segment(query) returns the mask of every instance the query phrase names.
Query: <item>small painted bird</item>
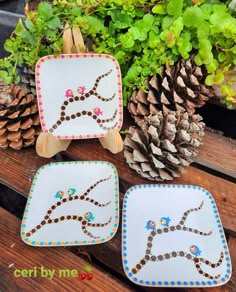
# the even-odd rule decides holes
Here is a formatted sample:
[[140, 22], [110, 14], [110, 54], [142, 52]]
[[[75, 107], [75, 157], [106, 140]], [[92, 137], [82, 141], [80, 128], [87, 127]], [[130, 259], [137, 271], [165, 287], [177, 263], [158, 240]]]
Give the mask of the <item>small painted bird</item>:
[[103, 115], [103, 111], [101, 111], [101, 109], [97, 107], [93, 109], [93, 113], [98, 116], [101, 115]]
[[172, 220], [168, 217], [162, 217], [160, 220], [160, 224], [163, 226], [168, 227], [169, 226], [169, 222]]
[[63, 199], [61, 198], [64, 196], [64, 192], [62, 191], [58, 191], [55, 196], [55, 198]]
[[194, 255], [196, 256], [201, 255], [201, 251], [198, 246], [194, 245], [193, 244], [190, 248], [190, 252]]
[[69, 190], [68, 188], [67, 194], [70, 196], [74, 195], [76, 193], [76, 189], [74, 188], [70, 188]]
[[65, 93], [65, 96], [68, 98], [75, 96], [74, 95], [72, 90], [71, 89], [67, 89]]
[[93, 221], [95, 218], [92, 212], [88, 212], [84, 214], [84, 219], [88, 221]]
[[86, 90], [85, 86], [79, 86], [77, 89], [77, 93], [81, 94], [82, 95], [85, 91]]
[[156, 223], [154, 221], [150, 220], [147, 222], [147, 224], [145, 228], [148, 230], [151, 230], [149, 229], [154, 230], [156, 226]]

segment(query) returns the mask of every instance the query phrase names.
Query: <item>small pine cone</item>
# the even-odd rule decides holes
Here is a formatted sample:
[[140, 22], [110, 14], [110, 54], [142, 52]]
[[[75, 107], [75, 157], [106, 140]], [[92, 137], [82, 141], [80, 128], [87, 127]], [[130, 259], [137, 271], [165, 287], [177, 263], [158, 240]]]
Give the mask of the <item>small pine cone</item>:
[[26, 92], [31, 93], [35, 96], [36, 96], [36, 89], [35, 76], [35, 72], [31, 69], [28, 67], [23, 67], [25, 68], [20, 68], [20, 81], [19, 86], [20, 84], [21, 88], [25, 90]]
[[200, 115], [190, 115], [186, 112], [168, 112], [164, 114], [160, 111], [158, 114], [145, 117], [145, 119], [139, 122], [140, 128], [134, 127], [130, 127], [127, 135], [124, 141], [124, 155], [129, 166], [138, 172], [142, 177], [157, 181], [170, 180], [176, 177], [179, 177], [183, 171], [185, 166], [187, 166], [192, 162], [192, 158], [196, 156], [197, 152], [196, 148], [200, 146], [201, 142], [201, 138], [204, 134], [204, 124]]
[[1, 101], [1, 96], [9, 98], [0, 104], [0, 148], [4, 149], [8, 147], [19, 150], [23, 147], [27, 147], [35, 143], [36, 137], [40, 134], [41, 130], [39, 117], [37, 103], [36, 99], [33, 94], [27, 92], [20, 87], [12, 85], [6, 86], [0, 86], [0, 99]]
[[187, 111], [191, 114], [195, 113], [195, 108], [204, 105], [207, 100], [214, 95], [212, 89], [204, 84], [206, 74], [203, 67], [197, 67], [194, 63], [194, 54], [187, 60], [181, 59], [172, 66], [167, 67], [162, 74], [147, 78], [147, 90], [137, 89], [133, 92], [128, 104], [128, 109], [136, 122], [142, 120], [144, 116], [152, 115], [156, 114], [160, 111]]

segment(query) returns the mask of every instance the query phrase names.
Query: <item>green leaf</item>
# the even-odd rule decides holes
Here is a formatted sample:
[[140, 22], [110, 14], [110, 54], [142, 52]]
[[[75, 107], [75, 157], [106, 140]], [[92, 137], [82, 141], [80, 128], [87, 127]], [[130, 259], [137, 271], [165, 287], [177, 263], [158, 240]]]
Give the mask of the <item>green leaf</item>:
[[224, 74], [222, 72], [218, 72], [215, 76], [214, 80], [215, 84], [221, 84], [224, 80]]
[[132, 18], [126, 13], [122, 10], [115, 10], [111, 12], [111, 17], [115, 27], [121, 29], [127, 28], [131, 26], [132, 22]]
[[11, 39], [7, 39], [4, 44], [4, 47], [5, 51], [6, 51], [10, 53], [14, 53], [14, 45]]
[[150, 14], [145, 14], [143, 18], [143, 20], [145, 27], [151, 29], [153, 24], [155, 20], [154, 16]]
[[52, 8], [50, 4], [46, 2], [41, 2], [38, 6], [38, 13], [39, 17], [40, 17], [44, 19], [48, 19], [53, 16], [53, 12]]
[[167, 11], [169, 15], [175, 16], [179, 16], [181, 14], [183, 6], [183, 0], [169, 0], [167, 6]]
[[163, 30], [167, 29], [171, 26], [174, 21], [174, 17], [170, 16], [166, 16], [166, 18], [165, 16], [162, 22], [162, 28]]
[[12, 82], [12, 78], [10, 77], [6, 71], [0, 70], [0, 79], [4, 79], [3, 80], [5, 84], [10, 84]]
[[208, 73], [212, 73], [216, 71], [218, 67], [218, 63], [216, 59], [213, 60], [213, 61], [206, 65], [206, 70], [207, 68]]
[[16, 27], [14, 31], [16, 35], [21, 35], [22, 31], [26, 30], [25, 29], [24, 25], [23, 24], [22, 19], [19, 19], [19, 20]]
[[162, 4], [158, 4], [156, 5], [152, 8], [152, 12], [155, 14], [165, 15], [167, 13], [166, 6], [167, 5]]
[[55, 30], [59, 28], [61, 23], [59, 18], [58, 17], [54, 17], [50, 19], [47, 23], [47, 25], [50, 29]]
[[215, 75], [211, 74], [207, 76], [205, 80], [205, 84], [209, 86], [212, 86], [214, 83], [214, 76]]
[[204, 19], [203, 17], [203, 13], [200, 8], [196, 6], [192, 6], [187, 8], [186, 9], [183, 15], [183, 21], [185, 26], [190, 27], [197, 27], [201, 24]]
[[133, 39], [136, 40], [140, 38], [140, 34], [138, 29], [136, 27], [133, 27], [129, 28], [128, 32], [132, 35]]

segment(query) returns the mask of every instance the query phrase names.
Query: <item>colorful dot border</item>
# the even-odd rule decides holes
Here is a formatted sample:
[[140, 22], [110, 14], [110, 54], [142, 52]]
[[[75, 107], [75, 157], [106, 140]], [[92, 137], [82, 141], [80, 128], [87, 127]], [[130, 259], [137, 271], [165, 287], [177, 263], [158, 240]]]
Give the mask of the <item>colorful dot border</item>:
[[[52, 246], [61, 246], [84, 245], [90, 245], [104, 243], [112, 239], [115, 235], [118, 229], [119, 223], [119, 182], [118, 173], [116, 167], [112, 163], [105, 161], [70, 161], [68, 162], [58, 162], [50, 163], [46, 165], [42, 166], [37, 170], [33, 179], [31, 187], [26, 205], [23, 216], [21, 224], [21, 232], [20, 230], [22, 240], [26, 243], [33, 246], [49, 247]], [[27, 223], [28, 214], [33, 196], [33, 194], [38, 178], [40, 174], [43, 170], [52, 166], [63, 165], [86, 165], [86, 164], [90, 165], [92, 164], [96, 165], [101, 164], [110, 166], [113, 171], [115, 181], [114, 186], [114, 194], [115, 206], [114, 215], [115, 219], [113, 227], [111, 232], [105, 237], [97, 239], [86, 240], [66, 241], [49, 241], [51, 242], [45, 241], [33, 241], [26, 237]]]
[[[220, 217], [215, 201], [212, 195], [205, 189], [201, 187], [193, 185], [162, 184], [145, 184], [141, 185], [136, 185], [128, 189], [125, 194], [123, 202], [122, 223], [122, 258], [123, 268], [127, 276], [130, 280], [136, 284], [144, 286], [153, 287], [211, 287], [220, 286], [226, 284], [230, 280], [232, 273], [232, 268], [229, 250], [228, 247]], [[226, 261], [226, 274], [219, 279], [202, 281], [155, 281], [157, 280], [150, 281], [146, 281], [142, 279], [138, 279], [138, 277], [133, 275], [128, 265], [127, 254], [127, 249], [126, 242], [128, 233], [126, 229], [127, 207], [128, 198], [131, 193], [138, 189], [147, 189], [150, 188], [172, 188], [181, 189], [179, 188], [199, 190], [206, 194], [207, 198], [210, 200], [220, 235], [220, 239], [222, 242], [222, 246], [224, 250], [224, 254]]]
[[[108, 59], [115, 63], [116, 70], [116, 74], [118, 85], [118, 108], [119, 106], [118, 115], [118, 124], [116, 127], [119, 131], [122, 127], [123, 121], [123, 106], [122, 85], [122, 81], [120, 67], [118, 62], [113, 56], [106, 54], [81, 53], [76, 54], [72, 54], [50, 55], [40, 58], [35, 67], [35, 76], [36, 86], [38, 105], [39, 115], [42, 129], [44, 133], [49, 133], [49, 128], [47, 130], [44, 115], [44, 111], [43, 100], [41, 90], [40, 75], [41, 65], [44, 63], [53, 59], [73, 59], [73, 58], [77, 59], [86, 58], [86, 59], [93, 58], [99, 58], [99, 59], [103, 58]], [[56, 138], [61, 139], [89, 139], [94, 138], [105, 137], [106, 133], [75, 135], [55, 135], [52, 133]]]

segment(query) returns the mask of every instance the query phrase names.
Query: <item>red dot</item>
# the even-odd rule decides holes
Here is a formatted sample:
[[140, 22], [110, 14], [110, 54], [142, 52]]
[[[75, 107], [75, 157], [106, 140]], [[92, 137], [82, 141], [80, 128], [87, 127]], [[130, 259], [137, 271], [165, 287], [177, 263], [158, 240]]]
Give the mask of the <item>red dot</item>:
[[80, 273], [79, 276], [80, 280], [84, 280], [86, 276], [84, 273]]
[[93, 274], [90, 273], [86, 275], [86, 277], [89, 281], [90, 280], [93, 278]]

